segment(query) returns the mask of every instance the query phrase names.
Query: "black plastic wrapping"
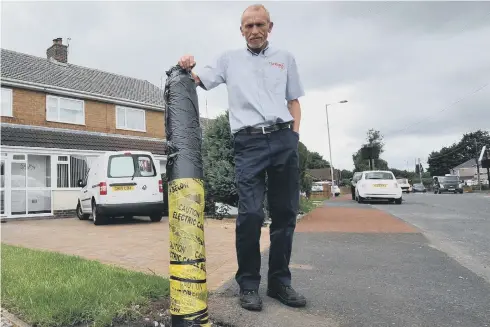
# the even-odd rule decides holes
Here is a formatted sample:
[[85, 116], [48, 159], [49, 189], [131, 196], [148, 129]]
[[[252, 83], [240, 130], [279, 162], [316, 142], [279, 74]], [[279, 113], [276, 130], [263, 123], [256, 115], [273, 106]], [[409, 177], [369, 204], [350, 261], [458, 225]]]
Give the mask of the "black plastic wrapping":
[[169, 214], [169, 237], [170, 263], [169, 270], [170, 292], [170, 310], [173, 327], [211, 327], [208, 316], [207, 299], [208, 293], [206, 281], [206, 262], [204, 232], [204, 198], [203, 167], [201, 151], [201, 145], [202, 133], [200, 125], [198, 101], [195, 82], [190, 74], [178, 66], [174, 66], [167, 73], [168, 78], [165, 85], [167, 154], [167, 167]]
[[200, 125], [198, 100], [196, 86], [195, 82], [190, 73], [176, 65], [166, 72], [167, 76], [165, 91], [166, 110], [165, 114], [166, 124], [167, 154], [167, 174], [169, 182], [175, 179], [184, 178], [190, 178], [203, 179], [203, 166], [201, 152], [201, 143], [202, 133]]

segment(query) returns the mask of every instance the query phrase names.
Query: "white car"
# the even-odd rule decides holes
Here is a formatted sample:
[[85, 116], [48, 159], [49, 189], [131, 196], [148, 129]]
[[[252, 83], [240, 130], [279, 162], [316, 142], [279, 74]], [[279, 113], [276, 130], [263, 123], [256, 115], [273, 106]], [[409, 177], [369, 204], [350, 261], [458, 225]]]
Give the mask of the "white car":
[[135, 216], [149, 216], [152, 222], [159, 222], [162, 218], [164, 209], [163, 194], [163, 185], [160, 173], [160, 166], [155, 164], [154, 156], [149, 152], [141, 151], [120, 151], [116, 152], [108, 152], [100, 156], [93, 161], [85, 178], [77, 182], [82, 189], [79, 195], [77, 206], [77, 215], [79, 219], [86, 220], [92, 215], [94, 224], [99, 225], [107, 223], [108, 219], [121, 216], [128, 218]]
[[363, 171], [360, 179], [356, 184], [355, 196], [356, 200], [360, 203], [371, 200], [385, 200], [398, 204], [402, 204], [402, 189], [391, 171]]
[[402, 191], [408, 193], [412, 192], [412, 187], [409, 182], [407, 178], [398, 178], [397, 181], [400, 186], [402, 189]]

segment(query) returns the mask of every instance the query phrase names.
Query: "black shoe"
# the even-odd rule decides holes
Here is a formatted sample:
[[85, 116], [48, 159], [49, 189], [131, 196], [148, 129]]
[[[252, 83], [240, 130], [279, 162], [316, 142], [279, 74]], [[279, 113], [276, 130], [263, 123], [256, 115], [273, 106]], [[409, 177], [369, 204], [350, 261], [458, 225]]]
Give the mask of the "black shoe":
[[295, 307], [304, 307], [306, 304], [306, 300], [304, 296], [296, 292], [291, 286], [287, 286], [282, 284], [277, 284], [276, 283], [268, 285], [267, 296], [277, 299], [284, 304], [288, 306]]
[[240, 293], [240, 303], [243, 308], [252, 311], [260, 311], [262, 308], [262, 301], [259, 295], [257, 290], [241, 290]]

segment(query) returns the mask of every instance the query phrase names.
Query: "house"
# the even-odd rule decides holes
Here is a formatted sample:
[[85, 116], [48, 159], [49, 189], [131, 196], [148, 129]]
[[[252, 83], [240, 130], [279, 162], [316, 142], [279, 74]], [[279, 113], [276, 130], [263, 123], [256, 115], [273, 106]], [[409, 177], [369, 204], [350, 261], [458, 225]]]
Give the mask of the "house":
[[[460, 179], [464, 181], [468, 181], [472, 180], [477, 181], [478, 177], [477, 164], [475, 159], [470, 159], [465, 162], [451, 169], [450, 172], [452, 175], [456, 175], [460, 177]], [[488, 179], [486, 169], [480, 168], [480, 181], [487, 181]]]
[[[307, 169], [306, 173], [312, 177], [313, 181], [313, 182], [326, 181], [331, 181], [331, 169], [329, 168], [322, 168], [318, 169]], [[335, 180], [339, 180], [340, 172], [338, 169], [334, 169], [334, 175]]]
[[85, 176], [91, 159], [106, 151], [117, 150], [145, 150], [153, 153], [162, 172], [165, 172], [166, 151], [163, 90], [147, 81], [76, 65], [69, 62], [67, 46], [58, 37], [47, 49], [45, 58], [38, 57], [1, 48], [1, 218], [74, 215], [79, 189], [76, 182]]

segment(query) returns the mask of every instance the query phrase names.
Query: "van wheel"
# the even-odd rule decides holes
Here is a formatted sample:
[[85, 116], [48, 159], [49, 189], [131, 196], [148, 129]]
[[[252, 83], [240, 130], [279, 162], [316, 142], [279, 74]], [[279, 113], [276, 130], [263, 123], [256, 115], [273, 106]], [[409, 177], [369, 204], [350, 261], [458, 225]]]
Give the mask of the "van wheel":
[[79, 201], [76, 208], [76, 212], [77, 216], [80, 220], [85, 220], [89, 219], [90, 215], [91, 214], [83, 214], [81, 206]]
[[107, 223], [106, 217], [103, 216], [98, 213], [97, 206], [94, 200], [92, 203], [92, 213], [93, 221], [94, 225], [103, 225]]
[[394, 200], [394, 203], [397, 204], [402, 204], [402, 197], [399, 198]]
[[162, 219], [162, 215], [158, 214], [160, 215], [151, 215], [150, 218], [152, 222], [160, 222]]

